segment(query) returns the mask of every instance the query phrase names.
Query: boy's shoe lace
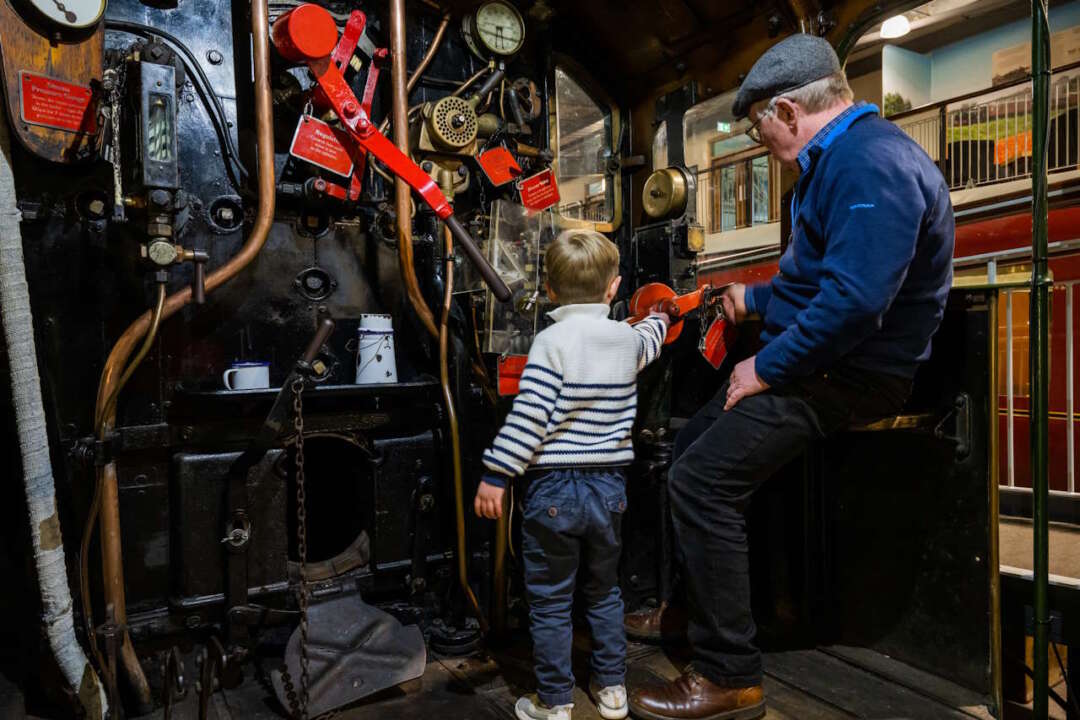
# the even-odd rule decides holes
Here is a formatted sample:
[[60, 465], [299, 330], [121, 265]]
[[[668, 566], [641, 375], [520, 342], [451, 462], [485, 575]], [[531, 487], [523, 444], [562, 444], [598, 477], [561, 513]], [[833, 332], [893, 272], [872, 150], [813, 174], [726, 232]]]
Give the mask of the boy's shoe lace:
[[[549, 707], [540, 702], [536, 695], [527, 695], [519, 698], [515, 705], [515, 713], [518, 720], [571, 720], [573, 703]], [[625, 691], [623, 695], [625, 701]]]
[[599, 714], [606, 720], [621, 720], [628, 716], [627, 692], [624, 685], [616, 685], [604, 687], [600, 687], [595, 683], [590, 683], [590, 694], [596, 703]]

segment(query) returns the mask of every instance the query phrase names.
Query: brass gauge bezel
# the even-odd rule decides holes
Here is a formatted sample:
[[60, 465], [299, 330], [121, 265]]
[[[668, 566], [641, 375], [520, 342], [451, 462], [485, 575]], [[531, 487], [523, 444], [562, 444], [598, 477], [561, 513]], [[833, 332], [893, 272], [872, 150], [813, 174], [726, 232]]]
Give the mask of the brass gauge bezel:
[[[515, 6], [505, 0], [487, 0], [465, 15], [462, 20], [462, 34], [469, 49], [478, 57], [484, 60], [488, 60], [492, 58], [505, 59], [516, 55], [524, 45], [526, 37], [526, 24], [523, 16]], [[478, 27], [478, 17], [483, 9], [494, 5], [503, 6], [512, 12], [521, 30], [521, 38], [512, 50], [506, 51], [491, 47], [484, 39]]]

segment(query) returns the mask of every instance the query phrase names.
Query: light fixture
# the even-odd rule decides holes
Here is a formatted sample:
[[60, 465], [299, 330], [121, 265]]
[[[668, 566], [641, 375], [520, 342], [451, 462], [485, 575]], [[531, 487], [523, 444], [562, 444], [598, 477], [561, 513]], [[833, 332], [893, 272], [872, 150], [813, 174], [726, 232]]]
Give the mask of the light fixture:
[[901, 37], [908, 34], [911, 29], [910, 23], [906, 16], [902, 15], [896, 15], [885, 20], [881, 26], [880, 37], [884, 39], [893, 39]]

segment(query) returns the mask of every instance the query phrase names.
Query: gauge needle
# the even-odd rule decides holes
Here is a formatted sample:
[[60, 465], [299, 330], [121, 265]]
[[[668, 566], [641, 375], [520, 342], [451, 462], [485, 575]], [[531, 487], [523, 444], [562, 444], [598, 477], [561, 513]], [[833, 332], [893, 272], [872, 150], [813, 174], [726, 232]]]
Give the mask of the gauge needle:
[[75, 13], [67, 9], [64, 5], [60, 0], [54, 0], [54, 2], [60, 12], [64, 13], [65, 20], [70, 23], [74, 23], [77, 21], [77, 17]]

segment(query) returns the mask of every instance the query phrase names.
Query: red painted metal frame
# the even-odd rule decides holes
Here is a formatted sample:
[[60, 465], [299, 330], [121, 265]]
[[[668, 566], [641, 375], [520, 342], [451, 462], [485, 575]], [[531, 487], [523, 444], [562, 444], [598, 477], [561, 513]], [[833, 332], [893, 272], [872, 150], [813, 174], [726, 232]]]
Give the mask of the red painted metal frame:
[[[283, 56], [293, 61], [305, 63], [312, 72], [322, 96], [337, 115], [340, 122], [352, 141], [348, 148], [358, 168], [365, 160], [369, 152], [386, 165], [393, 174], [401, 178], [420, 195], [441, 220], [445, 220], [453, 215], [453, 209], [432, 178], [378, 131], [362, 103], [357, 99], [331, 55], [316, 57], [303, 54], [304, 42], [290, 34], [303, 31], [302, 23], [290, 23], [290, 16], [299, 11], [318, 6], [303, 5], [277, 18], [272, 33], [273, 41]], [[361, 12], [355, 11], [349, 21], [354, 28], [353, 19]], [[338, 46], [347, 45], [343, 40]]]

